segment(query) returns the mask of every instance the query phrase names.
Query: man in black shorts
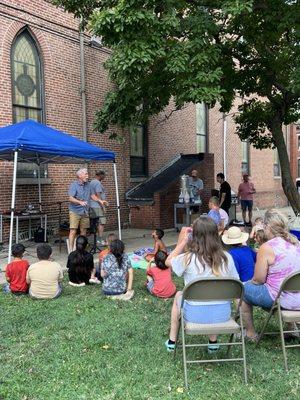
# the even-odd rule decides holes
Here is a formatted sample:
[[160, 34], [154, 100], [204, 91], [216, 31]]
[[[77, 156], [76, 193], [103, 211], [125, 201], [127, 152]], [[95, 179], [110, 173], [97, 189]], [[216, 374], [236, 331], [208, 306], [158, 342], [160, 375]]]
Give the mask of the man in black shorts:
[[229, 214], [229, 210], [231, 206], [231, 188], [228, 182], [226, 180], [225, 182], [225, 177], [223, 173], [218, 173], [217, 176], [217, 182], [220, 183], [220, 198], [219, 196], [220, 204], [220, 208], [222, 208], [228, 214]]

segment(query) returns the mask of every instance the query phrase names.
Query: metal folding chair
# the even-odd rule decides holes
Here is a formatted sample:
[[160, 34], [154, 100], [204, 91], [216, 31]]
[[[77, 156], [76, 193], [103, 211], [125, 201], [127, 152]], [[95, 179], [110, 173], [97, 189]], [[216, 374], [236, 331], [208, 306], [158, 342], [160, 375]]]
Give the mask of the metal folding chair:
[[[184, 288], [182, 297], [180, 318], [181, 322], [182, 343], [176, 342], [176, 347], [181, 346], [183, 354], [183, 360], [185, 387], [188, 388], [187, 364], [198, 363], [209, 363], [222, 362], [243, 361], [244, 377], [245, 383], [247, 383], [247, 370], [242, 316], [240, 312], [241, 299], [243, 298], [243, 285], [238, 279], [224, 278], [204, 278], [202, 279], [197, 279], [191, 282]], [[183, 307], [185, 300], [194, 301], [218, 301], [222, 300], [231, 301], [239, 299], [237, 310], [233, 318], [223, 323], [209, 324], [200, 324], [187, 322], [184, 320]], [[199, 359], [195, 360], [187, 359], [187, 348], [194, 347], [207, 347], [207, 344], [193, 343], [187, 344], [186, 339], [186, 335], [219, 335], [222, 334], [230, 334], [229, 342], [223, 343], [217, 343], [221, 346], [228, 346], [227, 351], [226, 358], [214, 359]], [[229, 358], [229, 353], [231, 346], [242, 346], [242, 357], [233, 358]], [[236, 323], [240, 317], [240, 324]], [[236, 338], [233, 343], [234, 333]], [[240, 335], [241, 340], [236, 339]]]
[[267, 326], [272, 316], [277, 312], [279, 323], [279, 331], [281, 339], [282, 350], [283, 354], [285, 369], [287, 372], [288, 368], [286, 350], [287, 348], [291, 348], [300, 347], [300, 343], [296, 344], [286, 345], [285, 342], [285, 334], [290, 333], [300, 333], [300, 329], [292, 330], [283, 330], [283, 323], [300, 323], [300, 310], [290, 310], [282, 309], [280, 303], [280, 299], [282, 292], [300, 292], [300, 272], [296, 272], [289, 276], [282, 282], [280, 290], [271, 308], [263, 326], [258, 338], [257, 345], [259, 344], [264, 334], [265, 335], [274, 334], [278, 334], [278, 332], [265, 332]]

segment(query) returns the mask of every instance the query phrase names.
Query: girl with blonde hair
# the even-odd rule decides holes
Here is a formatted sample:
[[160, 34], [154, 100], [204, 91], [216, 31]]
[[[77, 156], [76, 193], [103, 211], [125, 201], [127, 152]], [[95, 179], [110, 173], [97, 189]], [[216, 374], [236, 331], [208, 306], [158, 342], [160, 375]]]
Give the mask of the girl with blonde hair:
[[[171, 267], [176, 275], [183, 276], [185, 285], [197, 278], [216, 277], [230, 277], [239, 279], [232, 257], [223, 250], [217, 226], [212, 219], [206, 216], [200, 216], [193, 224], [192, 229], [186, 227], [181, 230], [176, 247], [166, 260], [166, 265]], [[196, 323], [220, 323], [229, 320], [231, 315], [231, 303], [227, 301], [205, 302], [185, 301], [184, 306], [184, 317], [187, 322]], [[174, 350], [179, 324], [179, 316], [182, 296], [182, 292], [177, 292], [173, 304], [171, 315], [171, 324], [169, 340], [165, 343], [168, 351]], [[211, 335], [209, 339], [208, 351], [211, 352], [218, 350], [217, 337]]]
[[[299, 242], [296, 237], [289, 232], [288, 220], [284, 214], [274, 209], [266, 211], [264, 219], [264, 231], [267, 238], [267, 242], [263, 243], [258, 250], [253, 279], [245, 283], [244, 290], [244, 297], [242, 305], [242, 309], [247, 336], [248, 340], [257, 341], [257, 336], [253, 321], [253, 306], [258, 306], [268, 310], [272, 305], [279, 292], [282, 283], [284, 279], [293, 273], [300, 270], [300, 247]], [[292, 293], [283, 292], [280, 299], [282, 307], [289, 310], [300, 310], [300, 292]]]

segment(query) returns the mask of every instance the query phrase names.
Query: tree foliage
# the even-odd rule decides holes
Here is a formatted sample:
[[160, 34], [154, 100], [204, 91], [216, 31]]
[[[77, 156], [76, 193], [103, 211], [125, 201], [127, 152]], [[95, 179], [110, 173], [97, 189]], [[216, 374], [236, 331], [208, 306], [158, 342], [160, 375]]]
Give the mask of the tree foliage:
[[103, 133], [111, 123], [124, 127], [144, 122], [151, 116], [163, 110], [172, 98], [178, 110], [187, 102], [204, 102], [211, 106], [218, 102], [222, 112], [229, 112], [237, 96], [240, 100], [239, 110], [235, 117], [237, 132], [242, 140], [246, 139], [257, 148], [277, 147], [283, 173], [283, 186], [288, 185], [291, 191], [291, 180], [286, 149], [283, 139], [281, 126], [299, 120], [300, 78], [300, 56], [299, 52], [300, 34], [300, 2], [295, 0], [104, 0], [53, 0], [78, 16], [83, 16], [87, 28], [102, 38], [103, 44], [112, 50], [112, 54], [106, 64], [111, 79], [115, 84], [115, 89], [108, 93], [103, 108], [97, 112], [95, 128]]

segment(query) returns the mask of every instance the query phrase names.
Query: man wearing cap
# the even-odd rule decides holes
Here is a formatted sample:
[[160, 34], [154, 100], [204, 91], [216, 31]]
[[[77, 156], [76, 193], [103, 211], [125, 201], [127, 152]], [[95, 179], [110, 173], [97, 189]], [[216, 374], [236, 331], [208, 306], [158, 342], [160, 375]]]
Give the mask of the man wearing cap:
[[100, 244], [104, 244], [103, 233], [104, 233], [104, 229], [106, 222], [106, 207], [108, 206], [108, 202], [106, 200], [106, 195], [104, 187], [102, 183], [105, 178], [105, 172], [102, 170], [95, 172], [95, 177], [90, 183], [91, 188], [90, 215], [91, 220], [94, 220], [95, 225], [97, 225], [99, 239], [98, 240]]
[[[252, 218], [253, 198], [253, 194], [257, 192], [256, 191], [253, 183], [249, 181], [249, 177], [248, 173], [244, 173], [243, 176], [243, 182], [239, 184], [238, 193], [238, 197], [240, 198], [241, 202], [242, 214], [243, 220], [245, 225], [252, 226]], [[248, 214], [249, 222], [247, 222], [247, 220], [246, 215], [248, 209]]]

